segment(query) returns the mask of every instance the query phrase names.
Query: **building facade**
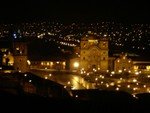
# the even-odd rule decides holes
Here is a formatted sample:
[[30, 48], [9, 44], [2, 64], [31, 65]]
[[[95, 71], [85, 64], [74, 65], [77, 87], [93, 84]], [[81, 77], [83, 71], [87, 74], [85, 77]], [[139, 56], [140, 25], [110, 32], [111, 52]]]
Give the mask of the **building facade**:
[[80, 69], [83, 70], [87, 71], [98, 70], [104, 71], [108, 70], [108, 39], [106, 38], [102, 38], [94, 34], [89, 34], [85, 35], [81, 40], [80, 47]]
[[148, 74], [150, 73], [150, 61], [144, 61], [140, 60], [142, 61], [133, 61], [133, 68], [134, 72], [138, 72]]
[[128, 58], [127, 55], [128, 54], [120, 54], [120, 56], [119, 57], [115, 59], [114, 64], [114, 71], [117, 73], [121, 73], [125, 71], [131, 73], [133, 70], [133, 63], [132, 59]]
[[55, 60], [42, 60], [34, 61], [32, 60], [30, 65], [30, 69], [43, 69], [58, 70], [66, 70], [66, 62], [64, 59], [63, 61], [61, 60], [53, 61]]
[[21, 72], [28, 72], [29, 68], [28, 62], [27, 47], [27, 43], [22, 41], [14, 41], [13, 44], [13, 49], [14, 61], [14, 65], [13, 65], [15, 70]]

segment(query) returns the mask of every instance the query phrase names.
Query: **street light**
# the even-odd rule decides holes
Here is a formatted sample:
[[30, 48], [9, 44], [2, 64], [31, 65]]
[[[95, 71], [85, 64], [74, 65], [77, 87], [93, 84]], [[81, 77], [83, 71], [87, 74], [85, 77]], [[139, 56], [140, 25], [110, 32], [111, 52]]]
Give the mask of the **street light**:
[[78, 68], [79, 66], [79, 62], [74, 62], [74, 65], [73, 63], [74, 68]]

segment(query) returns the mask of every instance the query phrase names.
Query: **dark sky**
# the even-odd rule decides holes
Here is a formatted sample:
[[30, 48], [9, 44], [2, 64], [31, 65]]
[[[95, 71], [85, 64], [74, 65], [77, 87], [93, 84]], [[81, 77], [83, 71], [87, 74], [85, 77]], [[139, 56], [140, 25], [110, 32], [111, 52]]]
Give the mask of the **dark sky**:
[[0, 20], [5, 21], [14, 21], [30, 19], [35, 19], [44, 18], [42, 19], [56, 18], [61, 19], [66, 21], [73, 20], [91, 20], [108, 19], [121, 20], [126, 21], [145, 22], [149, 23], [150, 18], [149, 13], [150, 8], [149, 3], [144, 1], [144, 0], [139, 1], [125, 0], [90, 0], [40, 0], [20, 0], [20, 2], [13, 0], [11, 2], [7, 0], [4, 1], [6, 2], [1, 2], [0, 7], [0, 14], [1, 12]]

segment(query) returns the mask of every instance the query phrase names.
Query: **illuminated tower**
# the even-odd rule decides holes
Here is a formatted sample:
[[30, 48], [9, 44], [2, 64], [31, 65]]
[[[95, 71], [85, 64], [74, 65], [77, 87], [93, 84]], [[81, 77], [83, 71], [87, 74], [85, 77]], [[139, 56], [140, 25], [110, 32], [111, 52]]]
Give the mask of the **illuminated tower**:
[[108, 68], [108, 39], [106, 38], [101, 38], [100, 40], [99, 47], [101, 51], [100, 52], [100, 59], [101, 57], [100, 62], [100, 69], [103, 70], [107, 70]]
[[80, 55], [80, 68], [82, 69], [86, 69], [84, 70], [88, 69], [88, 65], [87, 56], [88, 58], [87, 53], [88, 41], [86, 37], [86, 36], [81, 39], [80, 48], [81, 46]]
[[14, 62], [14, 68], [16, 71], [23, 72], [27, 72], [29, 68], [27, 61], [28, 60], [27, 51], [27, 42], [22, 40], [15, 40], [13, 43], [13, 48]]
[[2, 66], [2, 59], [3, 55], [1, 49], [0, 51], [0, 66]]

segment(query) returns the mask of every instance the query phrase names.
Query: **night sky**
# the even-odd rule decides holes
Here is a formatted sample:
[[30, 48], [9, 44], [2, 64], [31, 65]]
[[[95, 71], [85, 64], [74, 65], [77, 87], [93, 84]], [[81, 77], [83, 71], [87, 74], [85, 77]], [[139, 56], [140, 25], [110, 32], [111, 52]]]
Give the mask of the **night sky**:
[[1, 2], [0, 7], [0, 14], [1, 12], [0, 20], [3, 21], [14, 21], [36, 19], [53, 19], [58, 18], [58, 19], [67, 21], [82, 20], [90, 21], [104, 19], [104, 20], [108, 19], [113, 20], [119, 20], [129, 22], [129, 21], [138, 22], [144, 22], [149, 23], [150, 16], [149, 15], [149, 9], [150, 11], [149, 3], [142, 0], [140, 1], [134, 1], [134, 2], [130, 0], [96, 0], [81, 0], [38, 0], [20, 0], [20, 2], [14, 0], [12, 1], [5, 0], [5, 2]]

